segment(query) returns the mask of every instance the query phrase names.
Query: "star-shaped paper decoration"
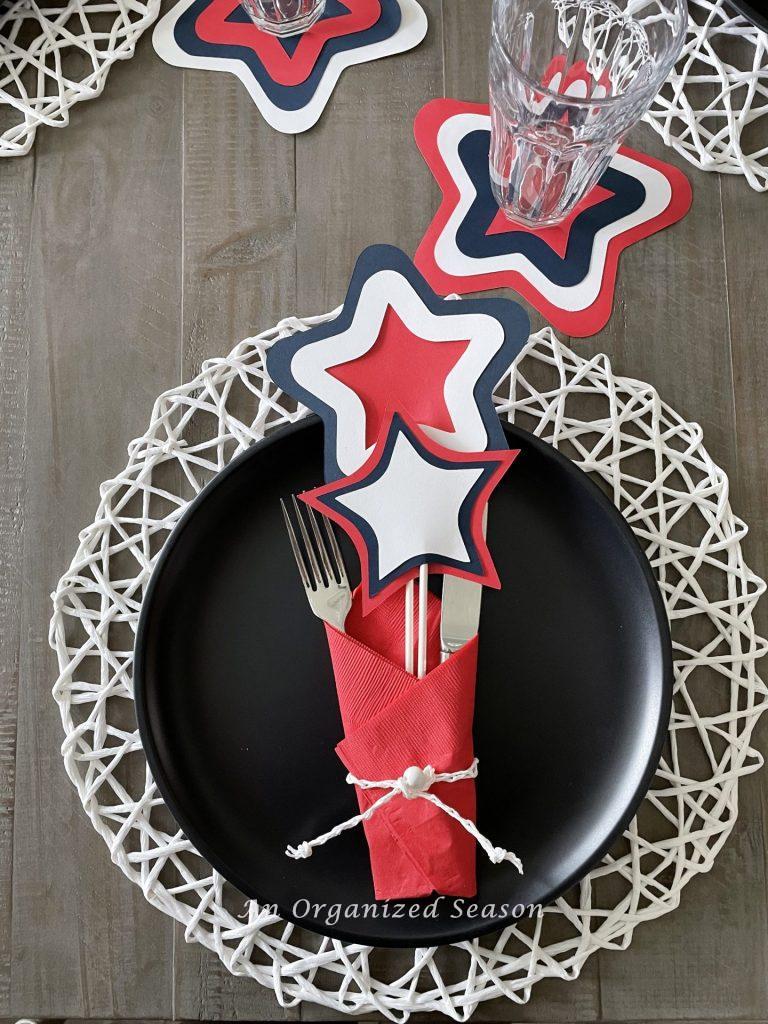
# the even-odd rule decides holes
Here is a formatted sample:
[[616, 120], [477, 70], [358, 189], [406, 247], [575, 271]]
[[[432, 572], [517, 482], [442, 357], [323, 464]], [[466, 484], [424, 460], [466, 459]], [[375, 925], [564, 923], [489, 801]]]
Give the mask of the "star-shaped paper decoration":
[[418, 248], [414, 262], [439, 293], [466, 293], [500, 287], [511, 288], [529, 301], [557, 328], [576, 338], [593, 334], [604, 326], [611, 313], [619, 255], [627, 245], [644, 238], [681, 219], [690, 207], [692, 195], [687, 177], [673, 166], [623, 147], [615, 154], [594, 191], [586, 196], [565, 223], [535, 231], [508, 220], [499, 209], [492, 193], [488, 166], [490, 119], [487, 106], [436, 99], [420, 110], [415, 123], [416, 142], [444, 193], [441, 205]]
[[438, 298], [402, 251], [389, 246], [372, 246], [359, 256], [342, 310], [334, 320], [277, 341], [267, 355], [267, 372], [282, 389], [322, 417], [325, 429], [325, 480], [332, 481], [356, 472], [371, 455], [371, 447], [385, 412], [399, 412], [413, 419], [432, 439], [453, 450], [467, 452], [506, 448], [506, 439], [493, 404], [492, 392], [529, 337], [529, 318], [517, 303], [502, 299], [456, 301]]
[[338, 523], [348, 533], [357, 550], [361, 564], [363, 607], [365, 613], [418, 573], [419, 566], [427, 563], [432, 571], [453, 574], [496, 588], [501, 586], [484, 537], [481, 520], [490, 495], [520, 451], [513, 450], [458, 453], [436, 443], [405, 418], [395, 413], [388, 421], [370, 459], [358, 471], [347, 478], [301, 494], [303, 500]]
[[307, 130], [318, 120], [343, 70], [352, 65], [405, 51], [417, 45], [425, 36], [428, 22], [418, 0], [326, 0], [325, 12], [311, 28], [295, 37], [277, 38], [257, 28], [235, 0], [181, 0], [158, 24], [152, 37], [157, 53], [166, 61], [177, 66], [227, 71], [239, 76], [267, 121], [278, 130], [292, 135]]
[[[366, 426], [365, 444], [369, 448], [375, 443], [394, 399], [416, 419], [444, 432], [451, 432], [453, 425], [445, 400], [445, 381], [470, 343], [464, 340], [444, 341], [438, 344], [420, 338], [408, 329], [392, 307], [385, 312], [380, 332], [373, 346], [359, 358], [332, 368], [328, 372], [358, 395], [364, 406]], [[425, 380], [436, 386], [424, 387]]]

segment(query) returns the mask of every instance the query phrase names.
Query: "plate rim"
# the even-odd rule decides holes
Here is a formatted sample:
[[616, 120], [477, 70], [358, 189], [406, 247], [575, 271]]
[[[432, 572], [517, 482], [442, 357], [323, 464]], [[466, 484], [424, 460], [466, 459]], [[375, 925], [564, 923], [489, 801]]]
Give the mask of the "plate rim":
[[752, 3], [747, 0], [728, 0], [729, 6], [759, 30], [764, 32], [768, 32], [768, 14], [761, 11]]
[[[326, 925], [321, 929], [294, 915], [278, 903], [262, 899], [219, 854], [215, 853], [195, 827], [189, 828], [184, 822], [186, 815], [181, 813], [155, 747], [145, 697], [145, 670], [147, 622], [165, 565], [184, 530], [211, 493], [257, 453], [290, 435], [322, 422], [316, 414], [310, 414], [297, 421], [276, 427], [269, 435], [257, 440], [216, 473], [188, 504], [159, 553], [143, 596], [133, 649], [133, 697], [141, 745], [154, 782], [180, 830], [212, 868], [246, 897], [262, 906], [275, 906], [282, 919], [320, 936], [368, 947], [416, 948], [412, 939], [382, 938], [364, 939], [342, 927]], [[501, 421], [505, 434], [518, 434], [547, 458], [552, 458], [568, 474], [586, 488], [612, 518], [627, 541], [648, 585], [662, 651], [662, 707], [648, 763], [622, 814], [602, 844], [559, 885], [543, 895], [536, 905], [545, 908], [584, 877], [604, 856], [632, 819], [648, 790], [657, 768], [668, 732], [672, 706], [674, 675], [671, 635], [665, 605], [653, 570], [634, 532], [616, 506], [583, 469], [552, 445], [516, 424]], [[429, 946], [451, 945], [481, 937], [514, 925], [521, 919], [511, 915], [476, 922], [460, 936], [429, 942]]]

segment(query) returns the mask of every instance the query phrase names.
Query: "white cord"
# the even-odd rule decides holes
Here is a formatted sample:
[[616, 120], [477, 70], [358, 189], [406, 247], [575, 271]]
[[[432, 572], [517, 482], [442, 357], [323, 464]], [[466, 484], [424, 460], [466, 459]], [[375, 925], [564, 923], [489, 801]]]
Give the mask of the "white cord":
[[474, 823], [461, 815], [455, 808], [445, 803], [429, 791], [433, 784], [442, 782], [449, 783], [476, 778], [478, 774], [478, 759], [474, 758], [469, 768], [451, 773], [436, 773], [431, 765], [421, 768], [412, 765], [399, 778], [373, 781], [358, 778], [350, 773], [346, 776], [346, 782], [362, 789], [383, 789], [388, 791], [363, 812], [352, 817], [312, 840], [302, 842], [295, 847], [289, 845], [286, 849], [286, 855], [293, 859], [305, 859], [312, 856], [314, 848], [321, 846], [345, 832], [368, 820], [381, 808], [398, 796], [408, 800], [426, 799], [460, 824], [477, 841], [492, 863], [497, 864], [507, 861], [513, 864], [519, 873], [523, 875], [523, 864], [517, 856], [501, 847], [493, 846], [489, 840], [481, 834]]

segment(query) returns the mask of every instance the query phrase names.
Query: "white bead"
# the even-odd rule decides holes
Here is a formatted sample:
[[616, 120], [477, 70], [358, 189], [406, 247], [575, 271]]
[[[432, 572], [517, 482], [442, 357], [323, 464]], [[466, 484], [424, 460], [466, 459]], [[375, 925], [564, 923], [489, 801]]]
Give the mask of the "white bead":
[[418, 766], [410, 766], [404, 773], [403, 778], [408, 787], [414, 790], [421, 789], [425, 783], [424, 773]]

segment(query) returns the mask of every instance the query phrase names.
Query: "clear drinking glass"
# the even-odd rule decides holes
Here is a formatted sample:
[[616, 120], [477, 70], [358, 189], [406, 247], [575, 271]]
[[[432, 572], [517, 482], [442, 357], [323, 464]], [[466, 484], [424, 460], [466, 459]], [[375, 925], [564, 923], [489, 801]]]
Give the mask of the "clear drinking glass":
[[489, 92], [491, 115], [490, 173], [494, 195], [507, 217], [534, 228], [558, 223], [566, 217], [598, 180], [628, 130], [641, 118], [666, 79], [683, 46], [687, 22], [686, 0], [494, 0], [489, 61]]
[[324, 11], [326, 0], [241, 0], [242, 6], [257, 26], [265, 32], [282, 37], [298, 34], [306, 30], [318, 20]]

